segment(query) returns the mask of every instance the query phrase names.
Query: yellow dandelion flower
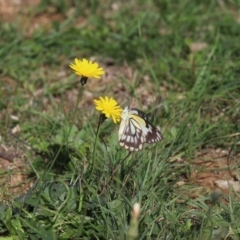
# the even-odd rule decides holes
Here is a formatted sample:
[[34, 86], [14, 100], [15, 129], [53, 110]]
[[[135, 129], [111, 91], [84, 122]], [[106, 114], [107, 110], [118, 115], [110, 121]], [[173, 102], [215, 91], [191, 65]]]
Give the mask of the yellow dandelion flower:
[[75, 59], [75, 64], [73, 63], [72, 62], [69, 66], [74, 70], [76, 74], [81, 76], [84, 77], [88, 78], [90, 77], [99, 79], [97, 78], [99, 78], [105, 73], [103, 69], [104, 68], [99, 67], [98, 63], [94, 63], [85, 59], [80, 60], [76, 58]]
[[106, 96], [104, 98], [102, 97], [99, 98], [99, 100], [94, 100], [95, 105], [97, 110], [102, 112], [106, 117], [107, 118], [112, 117], [112, 118], [114, 122], [115, 123], [119, 122], [121, 119], [122, 108], [117, 104], [116, 100], [112, 99], [114, 98], [110, 98]]

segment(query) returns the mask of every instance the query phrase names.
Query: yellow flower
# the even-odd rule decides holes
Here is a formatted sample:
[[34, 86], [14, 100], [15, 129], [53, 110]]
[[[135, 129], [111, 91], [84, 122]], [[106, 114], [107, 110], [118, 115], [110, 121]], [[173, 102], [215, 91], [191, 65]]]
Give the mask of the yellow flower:
[[114, 122], [115, 123], [119, 122], [121, 118], [122, 109], [113, 98], [110, 98], [106, 96], [104, 98], [102, 97], [99, 98], [99, 100], [94, 100], [95, 105], [97, 110], [102, 112], [106, 117], [107, 118], [112, 117], [112, 118]]
[[103, 69], [104, 68], [99, 67], [98, 63], [94, 63], [85, 59], [80, 60], [76, 58], [75, 59], [75, 64], [73, 63], [70, 64], [70, 67], [74, 70], [76, 74], [81, 76], [84, 77], [88, 78], [90, 77], [95, 78], [99, 78], [105, 73]]

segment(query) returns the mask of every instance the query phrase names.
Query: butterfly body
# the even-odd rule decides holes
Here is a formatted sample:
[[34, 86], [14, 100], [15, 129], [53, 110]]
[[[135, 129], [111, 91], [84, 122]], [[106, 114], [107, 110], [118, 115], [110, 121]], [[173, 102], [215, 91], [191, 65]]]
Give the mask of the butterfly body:
[[138, 151], [142, 149], [144, 143], [155, 143], [160, 141], [164, 138], [163, 137], [160, 131], [154, 126], [149, 122], [147, 115], [143, 112], [137, 109], [133, 108], [131, 108], [127, 106], [123, 111], [121, 117], [121, 121], [118, 136], [119, 134], [119, 144], [127, 150], [132, 152], [133, 151]]

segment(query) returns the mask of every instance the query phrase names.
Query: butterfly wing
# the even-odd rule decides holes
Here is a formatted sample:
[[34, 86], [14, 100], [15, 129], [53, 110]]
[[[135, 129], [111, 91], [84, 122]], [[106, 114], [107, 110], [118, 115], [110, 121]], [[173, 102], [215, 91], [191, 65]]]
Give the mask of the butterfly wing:
[[143, 145], [143, 144], [146, 140], [144, 135], [143, 134], [141, 124], [145, 124], [145, 121], [140, 117], [136, 115], [129, 115], [129, 116], [123, 123], [122, 121], [120, 126], [119, 133], [119, 142], [120, 146], [124, 147], [126, 150], [131, 151], [138, 151], [142, 149]]
[[[146, 127], [147, 131], [146, 132], [146, 143], [155, 143], [160, 141], [163, 140], [163, 136], [161, 132], [154, 126], [148, 122], [147, 121]], [[144, 132], [144, 129], [143, 130]]]
[[147, 115], [143, 112], [138, 109], [134, 108], [131, 108], [131, 114], [137, 115], [144, 119], [145, 121], [145, 125], [142, 124], [141, 127], [142, 127], [143, 135], [144, 135], [146, 140], [144, 141], [147, 143], [155, 143], [160, 141], [163, 140], [163, 136], [161, 132], [154, 126], [150, 123]]
[[119, 144], [127, 150], [130, 151], [138, 151], [142, 149], [144, 143], [154, 143], [159, 141], [163, 139], [163, 137], [160, 131], [155, 127], [151, 124], [149, 123], [147, 115], [141, 111], [137, 109], [131, 109], [128, 106], [124, 111], [123, 110], [122, 119], [119, 130]]

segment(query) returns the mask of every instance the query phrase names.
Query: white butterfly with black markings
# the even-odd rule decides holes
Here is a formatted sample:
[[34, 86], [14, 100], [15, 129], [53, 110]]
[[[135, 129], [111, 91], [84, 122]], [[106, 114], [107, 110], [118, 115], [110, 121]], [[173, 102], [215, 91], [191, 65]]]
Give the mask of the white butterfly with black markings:
[[163, 140], [163, 136], [161, 132], [154, 126], [149, 122], [147, 115], [143, 112], [137, 109], [133, 108], [131, 108], [127, 106], [123, 111], [121, 117], [121, 121], [119, 130], [118, 134], [119, 138], [119, 144], [127, 150], [131, 152], [136, 151], [142, 150], [144, 142], [145, 143], [155, 143], [160, 141]]

